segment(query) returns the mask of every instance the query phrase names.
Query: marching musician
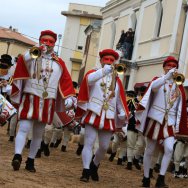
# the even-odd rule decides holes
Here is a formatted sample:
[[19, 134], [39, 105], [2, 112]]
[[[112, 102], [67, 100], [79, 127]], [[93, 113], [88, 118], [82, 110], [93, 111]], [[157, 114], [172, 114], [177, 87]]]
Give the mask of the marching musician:
[[20, 104], [19, 107], [18, 117], [20, 121], [20, 125], [15, 141], [15, 154], [12, 161], [12, 165], [14, 170], [19, 170], [21, 164], [22, 158], [22, 152], [26, 141], [26, 137], [32, 127], [33, 129], [33, 135], [27, 160], [25, 169], [31, 172], [36, 172], [34, 165], [34, 161], [37, 151], [40, 146], [44, 129], [46, 124], [51, 124], [53, 117], [55, 111], [62, 111], [71, 107], [72, 107], [73, 103], [72, 97], [76, 95], [72, 83], [72, 81], [65, 64], [62, 59], [57, 57], [54, 52], [54, 48], [57, 38], [57, 34], [50, 30], [46, 30], [41, 32], [39, 39], [39, 46], [35, 46], [26, 53], [23, 56], [19, 57], [14, 75], [14, 79], [11, 97], [12, 103]]
[[0, 65], [0, 93], [4, 96], [10, 95], [12, 87], [11, 86], [11, 82], [10, 84], [12, 76], [9, 72], [9, 70], [13, 64], [12, 63], [12, 58], [11, 56], [7, 54], [3, 54], [2, 56], [1, 54]]
[[186, 107], [185, 94], [183, 86], [176, 82], [174, 79], [177, 74], [178, 62], [174, 57], [170, 56], [164, 60], [163, 64], [164, 74], [160, 77], [154, 78], [149, 87], [147, 91], [140, 102], [136, 113], [136, 117], [138, 126], [138, 130], [142, 132], [147, 138], [147, 144], [146, 149], [144, 155], [144, 176], [142, 182], [144, 187], [150, 187], [150, 181], [149, 172], [151, 165], [151, 156], [152, 156], [156, 146], [159, 142], [164, 148], [164, 153], [161, 164], [160, 172], [155, 185], [157, 188], [168, 187], [165, 183], [165, 175], [170, 161], [172, 156], [174, 143], [176, 134], [181, 134], [185, 131], [186, 125]]
[[[101, 66], [103, 66], [99, 69], [95, 69], [91, 70], [86, 74], [82, 83], [80, 89], [78, 97], [78, 105], [76, 113], [76, 117], [82, 117], [81, 123], [85, 125], [85, 130], [84, 147], [82, 152], [83, 168], [82, 177], [81, 175], [80, 181], [88, 182], [90, 175], [93, 181], [99, 181], [98, 171], [99, 165], [101, 161], [104, 157], [110, 142], [111, 137], [114, 131], [123, 126], [127, 117], [129, 112], [127, 107], [126, 100], [122, 83], [116, 74], [114, 80], [112, 78], [114, 76], [113, 71], [115, 62], [119, 59], [119, 54], [115, 51], [111, 49], [105, 49], [99, 53]], [[99, 140], [99, 147], [95, 153], [92, 160], [92, 151], [97, 135]], [[115, 87], [109, 88], [115, 80]]]

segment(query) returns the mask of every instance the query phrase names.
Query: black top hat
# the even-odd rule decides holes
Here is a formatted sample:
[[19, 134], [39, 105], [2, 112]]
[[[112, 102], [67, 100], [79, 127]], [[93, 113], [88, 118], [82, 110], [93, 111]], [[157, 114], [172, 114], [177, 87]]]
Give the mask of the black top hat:
[[74, 81], [73, 82], [72, 80], [73, 86], [76, 90], [78, 86], [78, 83]]
[[12, 57], [11, 56], [7, 54], [3, 54], [2, 56], [1, 54], [0, 64], [0, 68], [5, 69], [6, 69], [13, 65], [12, 62]]

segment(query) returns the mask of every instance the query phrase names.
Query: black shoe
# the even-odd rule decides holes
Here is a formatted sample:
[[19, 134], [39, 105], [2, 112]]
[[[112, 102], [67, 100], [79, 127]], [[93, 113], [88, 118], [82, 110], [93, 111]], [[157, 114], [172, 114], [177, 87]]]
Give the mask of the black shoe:
[[41, 158], [41, 149], [38, 149], [37, 153], [35, 158]]
[[158, 173], [160, 172], [160, 164], [156, 163], [154, 169], [155, 172]]
[[141, 165], [140, 167], [139, 160], [135, 158], [133, 159], [133, 163], [136, 168], [136, 169], [141, 170]]
[[122, 160], [124, 161], [122, 162], [126, 162], [127, 160], [127, 156], [124, 156]]
[[153, 169], [150, 168], [149, 175], [150, 178], [154, 178], [153, 173]]
[[34, 166], [34, 159], [28, 158], [26, 162], [26, 164], [25, 169], [29, 171], [30, 172], [34, 172], [35, 174], [36, 170]]
[[127, 165], [126, 169], [131, 170], [132, 170], [132, 162], [128, 162]]
[[53, 148], [55, 144], [52, 142], [50, 144], [51, 149], [52, 148]]
[[94, 164], [93, 159], [90, 164], [90, 171], [91, 179], [94, 181], [99, 181], [98, 170], [99, 165], [97, 166]]
[[80, 144], [78, 144], [78, 149], [77, 147], [76, 153], [79, 157], [80, 156], [82, 152], [84, 146]]
[[8, 141], [13, 142], [14, 140], [14, 136], [10, 136]]
[[150, 186], [150, 178], [143, 177], [142, 183], [142, 187], [146, 187], [149, 188]]
[[122, 162], [124, 161], [120, 158], [118, 158], [117, 163], [117, 165], [123, 165]]
[[61, 150], [62, 152], [66, 152], [67, 150], [66, 151], [66, 146], [62, 145]]
[[43, 147], [44, 155], [46, 156], [50, 156], [49, 145], [50, 144], [46, 144], [44, 143]]
[[188, 178], [187, 168], [183, 168], [182, 173], [183, 178]]
[[54, 144], [54, 148], [57, 148], [61, 142], [63, 140], [61, 139], [57, 139], [56, 143]]
[[113, 161], [115, 156], [116, 156], [116, 151], [115, 153], [111, 153], [110, 158], [109, 156], [109, 161], [112, 162]]
[[31, 140], [28, 140], [26, 146], [25, 144], [25, 148], [29, 149], [30, 148]]
[[89, 181], [90, 173], [90, 169], [83, 169], [82, 176], [80, 177], [80, 181], [87, 182]]
[[155, 188], [168, 188], [168, 185], [165, 184], [165, 176], [161, 175], [158, 175], [158, 177], [156, 183]]
[[15, 154], [13, 158], [12, 163], [13, 168], [15, 171], [19, 170], [22, 160], [22, 156], [19, 154]]

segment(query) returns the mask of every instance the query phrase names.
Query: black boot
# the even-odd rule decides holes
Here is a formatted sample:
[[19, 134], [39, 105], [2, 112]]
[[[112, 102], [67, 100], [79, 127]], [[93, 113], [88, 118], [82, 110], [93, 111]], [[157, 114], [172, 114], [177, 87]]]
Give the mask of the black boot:
[[28, 158], [26, 162], [26, 164], [25, 169], [29, 171], [30, 172], [36, 172], [36, 170], [34, 166], [34, 159]]
[[80, 144], [78, 144], [78, 149], [77, 147], [76, 153], [79, 157], [80, 156], [82, 152], [84, 146]]
[[53, 148], [55, 144], [52, 142], [50, 144], [51, 149], [52, 148]]
[[139, 160], [135, 158], [133, 159], [133, 163], [136, 168], [136, 169], [141, 170], [141, 165], [140, 167]]
[[143, 177], [142, 183], [142, 187], [146, 187], [149, 188], [150, 186], [150, 178]]
[[63, 140], [61, 139], [57, 139], [56, 143], [54, 144], [54, 148], [57, 148], [61, 142]]
[[8, 141], [13, 142], [14, 140], [14, 136], [10, 136]]
[[89, 181], [90, 173], [90, 169], [83, 169], [81, 179], [80, 177], [80, 181], [87, 182]]
[[120, 158], [118, 158], [117, 163], [117, 165], [123, 165], [122, 162], [124, 161]]
[[28, 140], [26, 145], [25, 148], [29, 149], [30, 148], [31, 140]]
[[13, 158], [12, 163], [13, 168], [15, 171], [19, 170], [22, 160], [22, 156], [19, 154], [15, 154]]
[[90, 174], [93, 181], [99, 181], [98, 170], [99, 165], [97, 166], [94, 164], [93, 159], [90, 164]]
[[158, 173], [159, 173], [160, 169], [160, 164], [156, 163], [154, 169], [155, 172]]
[[66, 146], [62, 145], [61, 150], [62, 152], [66, 152], [67, 150], [66, 151]]
[[50, 156], [49, 145], [50, 144], [46, 144], [44, 143], [43, 147], [44, 155], [46, 156]]
[[165, 176], [161, 175], [158, 175], [158, 177], [156, 183], [155, 188], [168, 188], [168, 185], [165, 184]]
[[41, 158], [41, 149], [38, 149], [37, 153], [35, 158]]
[[113, 161], [115, 156], [116, 156], [116, 151], [115, 153], [111, 153], [110, 158], [109, 156], [109, 161], [113, 162], [111, 161]]
[[132, 162], [128, 162], [127, 165], [126, 169], [131, 170], [132, 170]]
[[154, 178], [153, 173], [153, 169], [150, 168], [149, 175], [150, 178]]

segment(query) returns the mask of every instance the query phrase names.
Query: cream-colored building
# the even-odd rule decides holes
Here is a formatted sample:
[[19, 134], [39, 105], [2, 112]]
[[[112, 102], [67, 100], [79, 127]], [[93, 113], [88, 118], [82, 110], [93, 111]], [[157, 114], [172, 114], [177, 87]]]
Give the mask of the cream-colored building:
[[61, 58], [65, 61], [67, 67], [71, 75], [73, 81], [74, 81], [78, 82], [79, 76], [80, 71], [84, 55], [86, 40], [87, 36], [84, 31], [89, 26], [87, 25], [92, 25], [97, 20], [101, 20], [102, 18], [100, 10], [102, 8], [98, 6], [85, 5], [81, 4], [70, 3], [68, 11], [62, 11], [61, 14], [67, 17], [64, 34], [63, 37], [61, 54]]
[[152, 80], [152, 77], [159, 76], [163, 73], [162, 62], [167, 56], [172, 55], [179, 59], [180, 65], [180, 71], [186, 75], [185, 89], [188, 85], [187, 84], [188, 74], [185, 74], [187, 70], [187, 62], [185, 66], [185, 59], [188, 60], [188, 56], [185, 52], [188, 48], [184, 49], [186, 45], [182, 46], [184, 41], [188, 42], [188, 34], [185, 34], [186, 29], [186, 13], [185, 9], [186, 1], [180, 0], [147, 0], [143, 1], [137, 0], [110, 0], [102, 10], [103, 20], [99, 50], [106, 48], [115, 48], [120, 36], [121, 29], [127, 30], [131, 27], [135, 32], [133, 53], [131, 61], [128, 61], [122, 58], [122, 62], [126, 63], [128, 67], [126, 74], [127, 82], [125, 81], [125, 85], [128, 83], [127, 89], [132, 89], [136, 86], [141, 86]]
[[36, 44], [37, 43], [20, 34], [17, 30], [18, 29], [14, 29], [11, 27], [7, 29], [7, 28], [0, 27], [0, 54], [8, 54], [12, 56], [12, 57], [16, 57], [20, 54], [22, 54], [27, 50]]

